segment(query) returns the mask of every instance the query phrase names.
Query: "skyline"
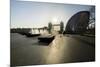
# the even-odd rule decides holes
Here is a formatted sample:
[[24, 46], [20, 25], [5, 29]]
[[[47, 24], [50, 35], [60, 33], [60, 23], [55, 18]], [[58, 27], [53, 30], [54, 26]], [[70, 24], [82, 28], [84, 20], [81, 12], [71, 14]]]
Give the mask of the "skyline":
[[54, 24], [56, 23], [59, 24], [62, 20], [64, 23], [64, 27], [65, 27], [67, 23], [71, 16], [80, 11], [88, 11], [94, 6], [92, 5], [81, 5], [67, 4], [51, 3], [40, 2], [22, 1], [11, 0], [11, 28], [16, 28], [16, 27], [18, 28], [23, 27], [27, 28], [28, 27], [32, 28], [37, 27], [35, 28], [40, 27], [48, 26], [48, 23], [51, 22]]

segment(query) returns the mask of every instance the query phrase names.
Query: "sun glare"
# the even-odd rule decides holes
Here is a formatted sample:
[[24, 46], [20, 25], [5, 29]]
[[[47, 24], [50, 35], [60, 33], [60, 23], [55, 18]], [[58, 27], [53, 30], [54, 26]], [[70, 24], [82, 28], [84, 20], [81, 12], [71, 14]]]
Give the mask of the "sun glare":
[[57, 23], [58, 19], [57, 21], [57, 18], [53, 18], [52, 22], [55, 23]]

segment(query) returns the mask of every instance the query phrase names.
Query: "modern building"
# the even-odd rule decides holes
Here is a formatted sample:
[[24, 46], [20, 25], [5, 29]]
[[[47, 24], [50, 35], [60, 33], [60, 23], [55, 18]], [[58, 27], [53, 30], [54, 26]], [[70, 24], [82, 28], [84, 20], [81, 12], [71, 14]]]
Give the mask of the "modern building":
[[88, 24], [89, 26], [89, 22], [90, 12], [88, 11], [81, 11], [77, 13], [72, 16], [69, 20], [67, 24], [65, 29], [65, 33], [82, 33], [86, 31]]

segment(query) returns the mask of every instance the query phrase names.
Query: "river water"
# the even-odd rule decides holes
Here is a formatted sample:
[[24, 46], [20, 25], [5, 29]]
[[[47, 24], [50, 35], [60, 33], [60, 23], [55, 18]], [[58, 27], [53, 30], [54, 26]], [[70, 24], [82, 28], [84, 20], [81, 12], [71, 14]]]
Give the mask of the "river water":
[[74, 38], [70, 36], [65, 36], [57, 35], [53, 41], [49, 44], [45, 43], [39, 43], [39, 42], [37, 38], [39, 37], [32, 37], [30, 38], [23, 35], [21, 35], [17, 33], [11, 33], [11, 65], [15, 66], [18, 65], [16, 66], [30, 65], [51, 64], [66, 63], [75, 62], [79, 62], [94, 61], [95, 59], [95, 48], [92, 46], [88, 45], [88, 44]]

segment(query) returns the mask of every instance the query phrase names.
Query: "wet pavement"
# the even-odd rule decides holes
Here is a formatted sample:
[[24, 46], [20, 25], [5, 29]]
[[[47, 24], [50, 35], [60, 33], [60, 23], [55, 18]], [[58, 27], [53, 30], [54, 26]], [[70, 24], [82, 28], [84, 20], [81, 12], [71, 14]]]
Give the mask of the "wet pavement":
[[76, 62], [83, 62], [94, 61], [95, 59], [95, 48], [94, 46], [90, 46], [92, 45], [81, 40], [76, 38], [76, 37], [70, 35], [70, 36], [57, 35], [53, 41], [51, 41], [53, 42], [49, 44], [45, 43], [39, 43], [37, 37], [35, 37], [29, 38], [19, 34], [16, 33], [12, 34], [11, 32], [11, 65], [14, 66], [32, 65], [49, 64], [67, 63]]

